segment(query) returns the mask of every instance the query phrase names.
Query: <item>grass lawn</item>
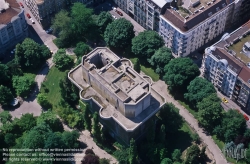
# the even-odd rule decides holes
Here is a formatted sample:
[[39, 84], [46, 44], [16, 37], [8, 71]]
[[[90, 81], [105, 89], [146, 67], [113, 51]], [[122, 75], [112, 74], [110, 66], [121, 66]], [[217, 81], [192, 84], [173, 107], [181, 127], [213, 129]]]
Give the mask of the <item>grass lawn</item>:
[[197, 112], [190, 108], [189, 105], [186, 104], [186, 103], [179, 100], [177, 101], [184, 107], [197, 119]]
[[[151, 77], [153, 81], [158, 81], [159, 79], [159, 75], [156, 73], [155, 72], [152, 68], [148, 67], [148, 68], [143, 65], [141, 65], [141, 71], [145, 73], [147, 75]], [[130, 59], [133, 64], [134, 64], [136, 59], [137, 58], [129, 58], [129, 61]]]
[[[66, 72], [62, 72], [58, 70], [54, 65], [50, 70], [46, 78], [45, 82], [42, 83], [46, 86], [45, 87], [50, 91], [47, 94], [49, 102], [54, 106], [52, 107], [56, 107], [56, 106], [59, 102], [61, 98], [59, 83], [62, 78], [66, 75]], [[44, 89], [44, 86], [42, 86], [41, 90], [43, 93]]]

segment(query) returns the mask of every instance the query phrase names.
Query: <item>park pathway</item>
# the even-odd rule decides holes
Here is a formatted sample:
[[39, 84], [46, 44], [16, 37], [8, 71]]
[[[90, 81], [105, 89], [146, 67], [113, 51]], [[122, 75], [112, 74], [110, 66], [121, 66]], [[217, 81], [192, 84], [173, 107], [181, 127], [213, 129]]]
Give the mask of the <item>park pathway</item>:
[[218, 146], [215, 143], [211, 136], [205, 134], [205, 133], [202, 128], [199, 127], [198, 124], [197, 120], [194, 118], [192, 114], [190, 114], [188, 110], [181, 105], [180, 105], [178, 101], [175, 100], [172, 96], [168, 94], [167, 86], [164, 81], [158, 80], [158, 81], [154, 83], [152, 87], [158, 92], [162, 95], [163, 95], [167, 102], [172, 103], [178, 108], [179, 108], [179, 113], [192, 128], [194, 129], [201, 139], [207, 146], [207, 147], [213, 155], [216, 162], [216, 164], [226, 164], [228, 163], [225, 158]]

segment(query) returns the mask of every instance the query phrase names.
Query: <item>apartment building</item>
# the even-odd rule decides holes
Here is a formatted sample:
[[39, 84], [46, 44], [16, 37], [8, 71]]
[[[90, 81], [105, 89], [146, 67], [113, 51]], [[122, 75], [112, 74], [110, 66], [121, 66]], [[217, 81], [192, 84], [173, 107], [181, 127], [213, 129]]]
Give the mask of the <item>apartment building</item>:
[[0, 0], [0, 53], [4, 53], [7, 49], [12, 48], [19, 42], [21, 42], [26, 36], [27, 38], [28, 33], [27, 29], [28, 29], [27, 23], [24, 16], [24, 11], [16, 1], [17, 0]]
[[[58, 12], [62, 9], [65, 8], [72, 3], [76, 2], [80, 2], [86, 4], [86, 5], [90, 5], [95, 1], [91, 0], [25, 0], [25, 2], [28, 7], [34, 16], [37, 21], [43, 24], [43, 22], [50, 22], [51, 18], [52, 15]], [[46, 20], [48, 21], [45, 21]]]
[[230, 34], [224, 34], [220, 41], [219, 41], [210, 47], [206, 48], [203, 60], [202, 67], [202, 72], [203, 76], [213, 83], [220, 91], [242, 107], [249, 115], [250, 113], [250, 44], [249, 46], [250, 38], [250, 21], [245, 24]]
[[154, 118], [155, 113], [165, 104], [165, 99], [151, 87], [153, 80], [147, 76], [142, 76], [135, 71], [130, 60], [124, 58], [120, 58], [106, 47], [98, 47], [88, 54], [83, 56], [81, 64], [71, 71], [69, 72], [68, 77], [80, 90], [80, 97], [82, 101], [89, 103], [93, 112], [98, 112], [100, 117], [100, 121], [104, 127], [108, 129], [111, 135], [118, 140], [128, 145], [131, 138], [138, 139], [146, 134], [151, 119]]
[[226, 29], [239, 22], [250, 18], [250, 1], [246, 0], [173, 0], [127, 0], [127, 4], [125, 0], [114, 0], [115, 3], [141, 25], [146, 29], [157, 31], [164, 39], [167, 47], [171, 48], [174, 54], [175, 54], [179, 57], [183, 57], [188, 55], [193, 52], [219, 35], [223, 33]]

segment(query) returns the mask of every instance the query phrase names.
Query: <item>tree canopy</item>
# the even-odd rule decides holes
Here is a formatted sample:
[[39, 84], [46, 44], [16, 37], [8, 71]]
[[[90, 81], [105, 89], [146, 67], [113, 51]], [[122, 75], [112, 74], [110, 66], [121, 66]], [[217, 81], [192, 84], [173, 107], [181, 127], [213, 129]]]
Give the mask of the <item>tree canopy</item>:
[[235, 110], [230, 110], [224, 114], [222, 119], [221, 124], [215, 127], [214, 132], [217, 136], [219, 138], [223, 141], [227, 142], [231, 142], [232, 141], [239, 135], [243, 135], [246, 129], [246, 122], [242, 114], [239, 113]]
[[59, 118], [51, 111], [46, 111], [48, 112], [43, 112], [37, 119], [37, 124], [41, 124], [44, 123], [48, 125], [53, 132], [62, 132], [63, 130], [63, 126]]
[[110, 13], [108, 12], [104, 12], [104, 11], [100, 13], [97, 17], [96, 22], [99, 28], [102, 33], [104, 32], [108, 24], [112, 23], [113, 19]]
[[10, 114], [8, 111], [4, 111], [0, 113], [0, 122], [4, 124], [10, 121], [11, 121], [12, 116]]
[[0, 97], [0, 104], [3, 105], [8, 105], [12, 102], [14, 97], [13, 96], [11, 90], [9, 88], [2, 85], [0, 85], [0, 94], [1, 92]]
[[73, 62], [73, 59], [71, 57], [66, 54], [65, 49], [59, 49], [56, 53], [53, 58], [53, 62], [54, 62], [56, 67], [60, 70], [64, 70], [72, 66]]
[[152, 66], [155, 68], [155, 72], [161, 75], [163, 75], [164, 71], [164, 67], [168, 64], [173, 57], [172, 54], [171, 49], [170, 49], [166, 47], [162, 47], [158, 49], [150, 59], [148, 59], [148, 61], [151, 65]]
[[213, 93], [216, 93], [216, 91], [212, 83], [203, 78], [199, 77], [197, 77], [191, 81], [187, 88], [187, 90], [188, 92], [184, 94], [184, 98], [190, 102], [194, 106], [196, 106], [198, 102], [201, 102], [204, 98]]
[[170, 90], [177, 89], [185, 89], [186, 87], [190, 82], [192, 80], [197, 76], [201, 73], [200, 72], [198, 66], [193, 63], [191, 59], [187, 58], [174, 58], [176, 59], [172, 59], [164, 68], [164, 70], [165, 74], [163, 78], [166, 83], [167, 83]]
[[34, 77], [32, 75], [28, 74], [24, 74], [24, 76], [13, 76], [12, 81], [13, 88], [15, 89], [17, 95], [18, 95], [25, 98], [31, 93], [32, 89], [33, 88], [35, 84]]
[[37, 43], [33, 40], [29, 38], [26, 38], [21, 44], [17, 44], [16, 47], [15, 55], [15, 59], [22, 67], [35, 68], [42, 63], [41, 62], [41, 61], [45, 61], [45, 59], [47, 59], [51, 56], [50, 53], [49, 49], [43, 45], [42, 46]]
[[140, 73], [141, 69], [140, 62], [138, 58], [136, 58], [135, 61], [134, 66], [134, 70], [139, 73]]
[[219, 125], [223, 115], [222, 114], [223, 109], [222, 108], [220, 104], [221, 100], [217, 97], [216, 93], [212, 93], [214, 94], [210, 94], [209, 96], [205, 98], [200, 102], [199, 102], [197, 106], [198, 110], [198, 120], [201, 125], [209, 131], [213, 130], [214, 127], [218, 125]]
[[131, 42], [131, 41], [134, 36], [135, 36], [132, 23], [131, 23], [127, 20], [123, 18], [121, 18], [109, 24], [108, 25], [104, 33], [104, 39], [106, 43], [110, 46], [118, 48], [125, 48], [132, 43]]
[[0, 72], [1, 76], [0, 81], [0, 85], [3, 84], [5, 84], [10, 81], [11, 75], [11, 74], [7, 65], [5, 64], [1, 64], [0, 62]]
[[199, 159], [200, 151], [199, 147], [196, 145], [192, 145], [192, 146], [188, 148], [186, 156], [185, 164], [190, 164], [199, 163]]
[[77, 57], [81, 57], [85, 55], [91, 51], [91, 49], [88, 45], [83, 42], [79, 42], [78, 44], [77, 42], [76, 49], [75, 47], [74, 52]]
[[144, 60], [150, 59], [155, 52], [156, 51], [164, 45], [164, 41], [163, 39], [157, 32], [153, 31], [145, 31], [140, 33], [139, 34], [139, 35], [133, 38], [132, 41], [132, 52], [141, 59], [146, 59]]
[[43, 93], [39, 93], [37, 96], [37, 102], [44, 108], [48, 109], [52, 107], [52, 106], [49, 102], [47, 98], [47, 97], [48, 96]]

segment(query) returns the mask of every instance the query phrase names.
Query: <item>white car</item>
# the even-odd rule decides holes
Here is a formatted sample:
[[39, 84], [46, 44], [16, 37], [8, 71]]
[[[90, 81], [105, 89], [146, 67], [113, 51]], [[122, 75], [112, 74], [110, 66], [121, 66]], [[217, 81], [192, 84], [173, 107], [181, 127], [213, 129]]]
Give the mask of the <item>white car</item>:
[[116, 7], [112, 7], [113, 10], [116, 10]]
[[35, 24], [34, 20], [32, 18], [28, 19], [33, 23], [31, 24]]
[[112, 16], [116, 21], [117, 17], [116, 16], [112, 15]]

